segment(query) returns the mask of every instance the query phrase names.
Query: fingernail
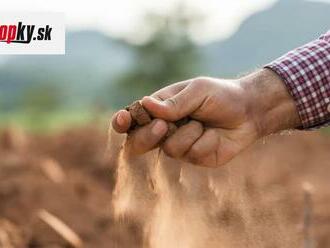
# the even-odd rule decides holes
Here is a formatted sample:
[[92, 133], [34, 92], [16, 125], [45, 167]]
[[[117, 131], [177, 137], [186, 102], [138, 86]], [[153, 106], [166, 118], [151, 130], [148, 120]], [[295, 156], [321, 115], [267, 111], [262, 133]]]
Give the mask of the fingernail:
[[122, 113], [118, 113], [117, 119], [117, 123], [119, 126], [123, 126], [125, 123], [125, 121], [122, 115]]
[[165, 122], [160, 120], [158, 120], [153, 126], [151, 131], [153, 135], [160, 136], [164, 135], [167, 131], [167, 126]]

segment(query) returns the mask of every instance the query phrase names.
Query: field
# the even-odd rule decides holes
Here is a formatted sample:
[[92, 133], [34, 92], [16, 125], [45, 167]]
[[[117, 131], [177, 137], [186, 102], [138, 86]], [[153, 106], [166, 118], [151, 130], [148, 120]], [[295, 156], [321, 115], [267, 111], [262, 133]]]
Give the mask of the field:
[[[106, 153], [107, 131], [91, 124], [84, 127], [64, 130], [48, 134], [28, 134], [17, 128], [2, 129], [0, 141], [0, 247], [65, 247], [78, 246], [82, 243], [84, 247], [117, 247], [121, 248], [140, 247], [187, 247], [191, 248], [208, 247], [307, 247], [330, 248], [330, 201], [329, 182], [330, 166], [330, 136], [316, 132], [275, 135], [262, 140], [250, 148], [224, 168], [207, 170], [177, 163], [154, 153], [135, 160], [123, 161], [117, 158], [122, 137], [116, 137]], [[159, 187], [158, 191], [151, 187], [145, 188], [144, 181], [135, 180], [135, 177], [147, 178], [148, 170], [161, 159], [161, 166], [167, 180], [151, 175], [154, 184]], [[64, 223], [73, 231], [74, 237], [65, 235], [69, 231], [57, 230], [55, 225], [48, 222], [43, 215], [45, 211]], [[118, 164], [125, 163], [126, 171], [116, 173]], [[131, 178], [127, 177], [127, 170], [138, 174], [130, 174]], [[126, 178], [118, 178], [125, 174]], [[176, 173], [181, 173], [179, 179]]]

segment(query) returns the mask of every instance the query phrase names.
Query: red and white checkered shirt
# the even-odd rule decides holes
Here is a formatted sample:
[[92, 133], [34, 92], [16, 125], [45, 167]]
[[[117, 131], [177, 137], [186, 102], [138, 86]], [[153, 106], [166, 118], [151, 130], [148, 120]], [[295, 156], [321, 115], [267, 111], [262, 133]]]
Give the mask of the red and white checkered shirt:
[[303, 46], [291, 51], [267, 65], [265, 67], [270, 69], [277, 73], [282, 78], [294, 100], [302, 123], [302, 128], [309, 129], [330, 125], [330, 30], [329, 32], [317, 39]]

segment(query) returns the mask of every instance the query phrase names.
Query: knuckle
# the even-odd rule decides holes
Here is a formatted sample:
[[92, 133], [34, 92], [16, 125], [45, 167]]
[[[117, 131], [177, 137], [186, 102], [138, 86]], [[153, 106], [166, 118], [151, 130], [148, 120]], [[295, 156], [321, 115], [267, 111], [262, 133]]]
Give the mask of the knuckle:
[[202, 83], [208, 80], [208, 77], [204, 76], [199, 76], [193, 79], [194, 83]]
[[170, 157], [177, 158], [180, 156], [178, 147], [176, 146], [174, 142], [170, 141], [165, 141], [165, 142], [162, 147], [163, 150], [165, 154], [166, 154]]
[[197, 88], [201, 88], [205, 86], [209, 80], [209, 78], [204, 76], [200, 76], [195, 78], [192, 80], [192, 85]]

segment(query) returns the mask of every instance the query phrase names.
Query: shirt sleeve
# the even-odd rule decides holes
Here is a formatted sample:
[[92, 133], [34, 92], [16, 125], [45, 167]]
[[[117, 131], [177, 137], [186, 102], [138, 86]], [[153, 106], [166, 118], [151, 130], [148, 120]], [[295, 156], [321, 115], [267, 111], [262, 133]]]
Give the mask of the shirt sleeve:
[[289, 92], [294, 99], [301, 121], [303, 129], [312, 129], [330, 125], [330, 29], [328, 32], [317, 39], [303, 46], [291, 51], [267, 65], [264, 67], [271, 69], [281, 77], [285, 83]]

